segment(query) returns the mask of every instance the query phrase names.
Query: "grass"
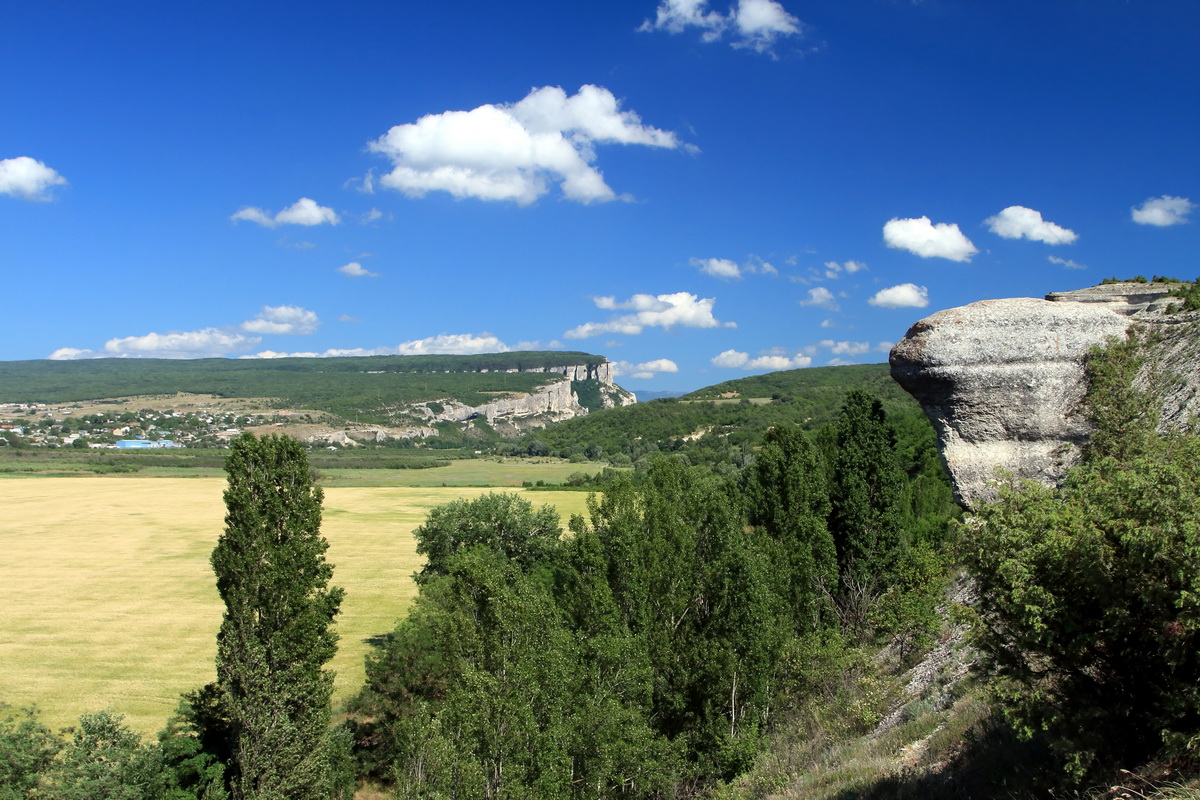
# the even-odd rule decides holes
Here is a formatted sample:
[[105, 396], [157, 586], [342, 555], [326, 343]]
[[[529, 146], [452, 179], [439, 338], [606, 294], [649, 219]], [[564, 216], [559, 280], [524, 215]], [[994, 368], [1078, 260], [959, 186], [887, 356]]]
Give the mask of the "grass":
[[[473, 458], [450, 460], [443, 466], [415, 469], [386, 468], [413, 459], [431, 460], [442, 457], [441, 451], [371, 451], [364, 453], [351, 451], [337, 454], [313, 453], [309, 459], [321, 476], [320, 484], [325, 487], [517, 487], [540, 480], [550, 484], [562, 484], [568, 476], [579, 472], [596, 473], [607, 465], [597, 462], [574, 463], [554, 458]], [[165, 452], [136, 452], [8, 451], [0, 450], [0, 480], [113, 474], [160, 478], [225, 477], [222, 467], [225, 450], [185, 450]]]
[[[208, 558], [223, 527], [223, 480], [216, 478], [143, 478], [135, 475], [6, 480], [0, 483], [5, 512], [0, 518], [0, 550], [5, 556], [5, 578], [0, 583], [0, 605], [5, 611], [0, 631], [0, 699], [18, 707], [37, 703], [44, 723], [55, 729], [74, 724], [81, 713], [108, 707], [125, 715], [129, 726], [147, 735], [159, 730], [183, 693], [214, 679], [215, 638], [222, 612]], [[373, 637], [390, 631], [416, 592], [410, 576], [420, 565], [412, 533], [432, 506], [485, 492], [485, 488], [376, 486], [327, 487], [323, 531], [330, 542], [329, 560], [335, 565], [335, 583], [346, 588], [347, 596], [337, 626], [342, 641], [335, 661], [335, 706], [355, 693], [363, 678], [363, 660]], [[532, 501], [557, 505], [564, 520], [584, 510], [586, 494], [575, 492], [537, 492]]]

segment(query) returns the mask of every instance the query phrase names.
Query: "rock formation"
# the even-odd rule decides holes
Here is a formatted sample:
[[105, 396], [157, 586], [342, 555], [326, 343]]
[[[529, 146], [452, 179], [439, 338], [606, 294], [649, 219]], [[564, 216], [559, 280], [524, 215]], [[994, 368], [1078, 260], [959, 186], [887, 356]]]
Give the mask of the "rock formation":
[[893, 349], [890, 358], [892, 376], [919, 401], [937, 430], [940, 450], [960, 502], [969, 506], [992, 495], [987, 484], [995, 479], [997, 468], [1054, 485], [1076, 461], [1090, 430], [1080, 411], [1087, 383], [1082, 360], [1090, 348], [1125, 334], [1135, 324], [1158, 334], [1139, 382], [1163, 384], [1163, 424], [1179, 425], [1200, 410], [1194, 387], [1200, 386], [1200, 337], [1196, 336], [1197, 314], [1168, 314], [1170, 284], [1115, 283], [1077, 291], [1052, 293], [1043, 300], [1028, 298], [983, 301], [937, 313], [916, 323]]

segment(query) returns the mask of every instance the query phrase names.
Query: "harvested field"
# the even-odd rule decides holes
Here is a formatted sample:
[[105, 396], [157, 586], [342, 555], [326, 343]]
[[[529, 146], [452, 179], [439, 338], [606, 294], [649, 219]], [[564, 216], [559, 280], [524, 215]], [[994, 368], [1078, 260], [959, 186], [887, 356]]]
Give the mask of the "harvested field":
[[[18, 706], [37, 703], [45, 723], [57, 729], [74, 723], [80, 713], [108, 707], [125, 715], [129, 725], [147, 735], [160, 729], [182, 693], [214, 679], [215, 636], [222, 612], [208, 558], [223, 527], [223, 479], [103, 477], [0, 480], [4, 511], [0, 521], [0, 553], [4, 554], [5, 578], [0, 583], [0, 700]], [[328, 487], [323, 530], [330, 543], [329, 559], [335, 566], [334, 582], [348, 592], [337, 627], [342, 641], [332, 667], [336, 670], [335, 705], [355, 693], [363, 678], [362, 663], [372, 637], [389, 632], [416, 592], [410, 576], [420, 566], [412, 533], [432, 506], [490, 491], [482, 488]], [[531, 492], [532, 502], [557, 504], [563, 519], [583, 511], [587, 495], [579, 492]]]

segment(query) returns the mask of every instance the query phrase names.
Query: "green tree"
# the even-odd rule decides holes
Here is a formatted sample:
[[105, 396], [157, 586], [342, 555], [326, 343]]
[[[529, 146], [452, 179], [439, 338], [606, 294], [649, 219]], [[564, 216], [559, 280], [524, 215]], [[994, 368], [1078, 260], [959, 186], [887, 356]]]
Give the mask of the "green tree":
[[1140, 362], [1139, 349], [1125, 341], [1091, 357], [1088, 415], [1097, 427], [1083, 464], [1071, 471], [1061, 491], [1030, 482], [1003, 482], [997, 501], [980, 509], [971, 528], [964, 531], [965, 559], [979, 589], [977, 639], [995, 680], [995, 693], [1020, 733], [1046, 735], [1076, 778], [1113, 763], [1136, 764], [1163, 745], [1200, 746], [1200, 439], [1182, 435], [1155, 436], [1154, 399], [1132, 388], [1133, 366]]
[[292, 438], [272, 436], [257, 439], [247, 433], [233, 442], [225, 467], [228, 476], [226, 528], [211, 557], [219, 593], [226, 607], [218, 638], [217, 681], [232, 728], [231, 788], [234, 798], [262, 800], [328, 797], [326, 733], [329, 723], [333, 675], [322, 668], [335, 653], [337, 637], [330, 627], [343, 599], [343, 589], [329, 586], [333, 568], [324, 558], [329, 543], [320, 535], [322, 491], [314, 484], [302, 446]]
[[82, 715], [72, 738], [46, 773], [43, 784], [34, 796], [48, 800], [157, 800], [165, 795], [168, 779], [158, 747], [151, 745], [143, 745], [140, 736], [125, 726], [121, 715], [105, 711]]
[[557, 545], [561, 532], [558, 514], [552, 506], [534, 507], [530, 501], [514, 493], [490, 493], [471, 500], [457, 500], [434, 508], [423, 524], [414, 531], [418, 554], [426, 556], [427, 563], [416, 577], [418, 583], [426, 582], [432, 577], [446, 572], [452, 557], [476, 545], [482, 545], [513, 560], [526, 569], [547, 558]]
[[771, 428], [764, 437], [763, 444], [747, 474], [745, 496], [750, 524], [763, 528], [773, 543], [775, 560], [790, 564], [790, 569], [778, 571], [783, 584], [778, 591], [785, 597], [799, 630], [805, 632], [820, 624], [820, 585], [834, 585], [837, 574], [836, 551], [826, 523], [830, 510], [829, 490], [820, 454], [804, 432], [793, 426]]
[[39, 722], [34, 709], [23, 709], [18, 711], [0, 702], [0, 800], [23, 800], [33, 798], [41, 776], [48, 771], [62, 745], [49, 729]]
[[830, 526], [837, 552], [839, 583], [836, 594], [843, 625], [855, 636], [865, 635], [870, 608], [885, 586], [900, 545], [906, 501], [906, 479], [895, 454], [895, 435], [887, 420], [882, 404], [863, 390], [853, 390], [847, 394], [836, 425], [836, 455], [832, 477]]

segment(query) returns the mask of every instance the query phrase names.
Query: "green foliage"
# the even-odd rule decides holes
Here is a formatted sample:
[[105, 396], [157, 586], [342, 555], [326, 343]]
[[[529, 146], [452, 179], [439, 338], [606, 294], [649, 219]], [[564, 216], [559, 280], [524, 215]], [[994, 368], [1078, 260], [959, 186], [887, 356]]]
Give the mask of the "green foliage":
[[1181, 311], [1195, 311], [1200, 310], [1200, 278], [1193, 282], [1178, 282], [1178, 285], [1171, 289], [1168, 296], [1181, 299], [1181, 303], [1169, 305], [1169, 310], [1173, 313]]
[[121, 715], [106, 711], [81, 715], [79, 726], [70, 741], [45, 773], [43, 783], [34, 796], [48, 800], [156, 800], [165, 794], [168, 780], [158, 748], [143, 745], [139, 736], [124, 726]]
[[885, 587], [894, 570], [896, 555], [901, 550], [906, 495], [906, 480], [895, 453], [895, 433], [888, 423], [882, 404], [862, 390], [848, 392], [836, 426], [837, 453], [834, 460], [831, 491], [830, 527], [836, 548], [839, 579], [836, 596], [843, 626], [856, 637], [867, 634], [870, 607]]
[[[575, 446], [600, 448], [611, 459], [621, 455], [634, 460], [658, 453], [686, 452], [693, 463], [733, 463], [740, 468], [770, 427], [797, 427], [813, 432], [835, 419], [844, 394], [851, 388], [862, 388], [879, 397], [891, 416], [913, 420], [912, 435], [919, 438], [932, 438], [932, 431], [918, 405], [891, 380], [886, 364], [802, 369], [772, 373], [719, 384], [681, 398], [661, 399], [629, 406], [594, 411], [586, 416], [566, 421], [530, 434], [553, 452], [567, 458]], [[741, 400], [759, 397], [763, 402], [721, 401], [720, 393], [738, 392]]]
[[37, 721], [36, 709], [16, 710], [6, 704], [0, 703], [0, 800], [23, 800], [34, 797], [40, 776], [48, 771], [62, 745], [49, 729]]
[[322, 490], [314, 486], [303, 449], [295, 440], [274, 436], [258, 439], [246, 434], [233, 442], [227, 462], [226, 528], [211, 556], [218, 590], [226, 608], [218, 639], [217, 674], [223, 704], [232, 726], [231, 788], [234, 798], [326, 798], [326, 729], [329, 723], [332, 674], [321, 668], [335, 653], [337, 636], [330, 628], [344, 595], [341, 589], [328, 586], [333, 570], [324, 557], [328, 544], [320, 534]]
[[826, 522], [831, 510], [826, 469], [820, 453], [800, 429], [793, 427], [777, 427], [769, 429], [747, 475], [744, 491], [749, 523], [762, 528], [769, 538], [774, 562], [789, 565], [788, 570], [776, 570], [776, 576], [784, 582], [777, 590], [786, 600], [797, 631], [804, 632], [821, 623], [822, 609], [820, 586], [834, 586], [837, 576], [836, 550]]
[[1134, 373], [1141, 354], [1135, 341], [1116, 344], [1090, 360], [1089, 411], [1097, 429], [1083, 464], [1072, 471], [1060, 492], [1031, 483], [1004, 483], [998, 500], [980, 510], [975, 527], [965, 533], [965, 557], [980, 590], [978, 638], [996, 682], [996, 693], [1016, 727], [1027, 735], [1043, 730], [1073, 775], [1081, 777], [1114, 763], [1137, 763], [1165, 744], [1196, 743], [1200, 724], [1200, 440], [1180, 435], [1156, 436], [1153, 431], [1153, 398], [1141, 396], [1123, 381]]
[[434, 508], [424, 523], [413, 532], [418, 542], [416, 552], [427, 557], [426, 566], [414, 577], [419, 584], [446, 572], [453, 556], [476, 546], [486, 547], [512, 560], [525, 569], [549, 558], [561, 533], [558, 514], [552, 506], [542, 506], [535, 509], [531, 502], [515, 493], [490, 493], [471, 500], [459, 500]]
[[60, 402], [183, 392], [242, 398], [273, 398], [280, 408], [314, 408], [361, 422], [387, 424], [400, 406], [449, 397], [474, 406], [496, 399], [494, 392], [529, 392], [562, 376], [543, 372], [511, 372], [507, 370], [534, 370], [554, 366], [602, 364], [605, 358], [582, 352], [510, 352], [470, 356], [444, 355], [262, 359], [91, 359], [75, 361], [32, 361], [0, 362], [0, 381], [6, 402]]

